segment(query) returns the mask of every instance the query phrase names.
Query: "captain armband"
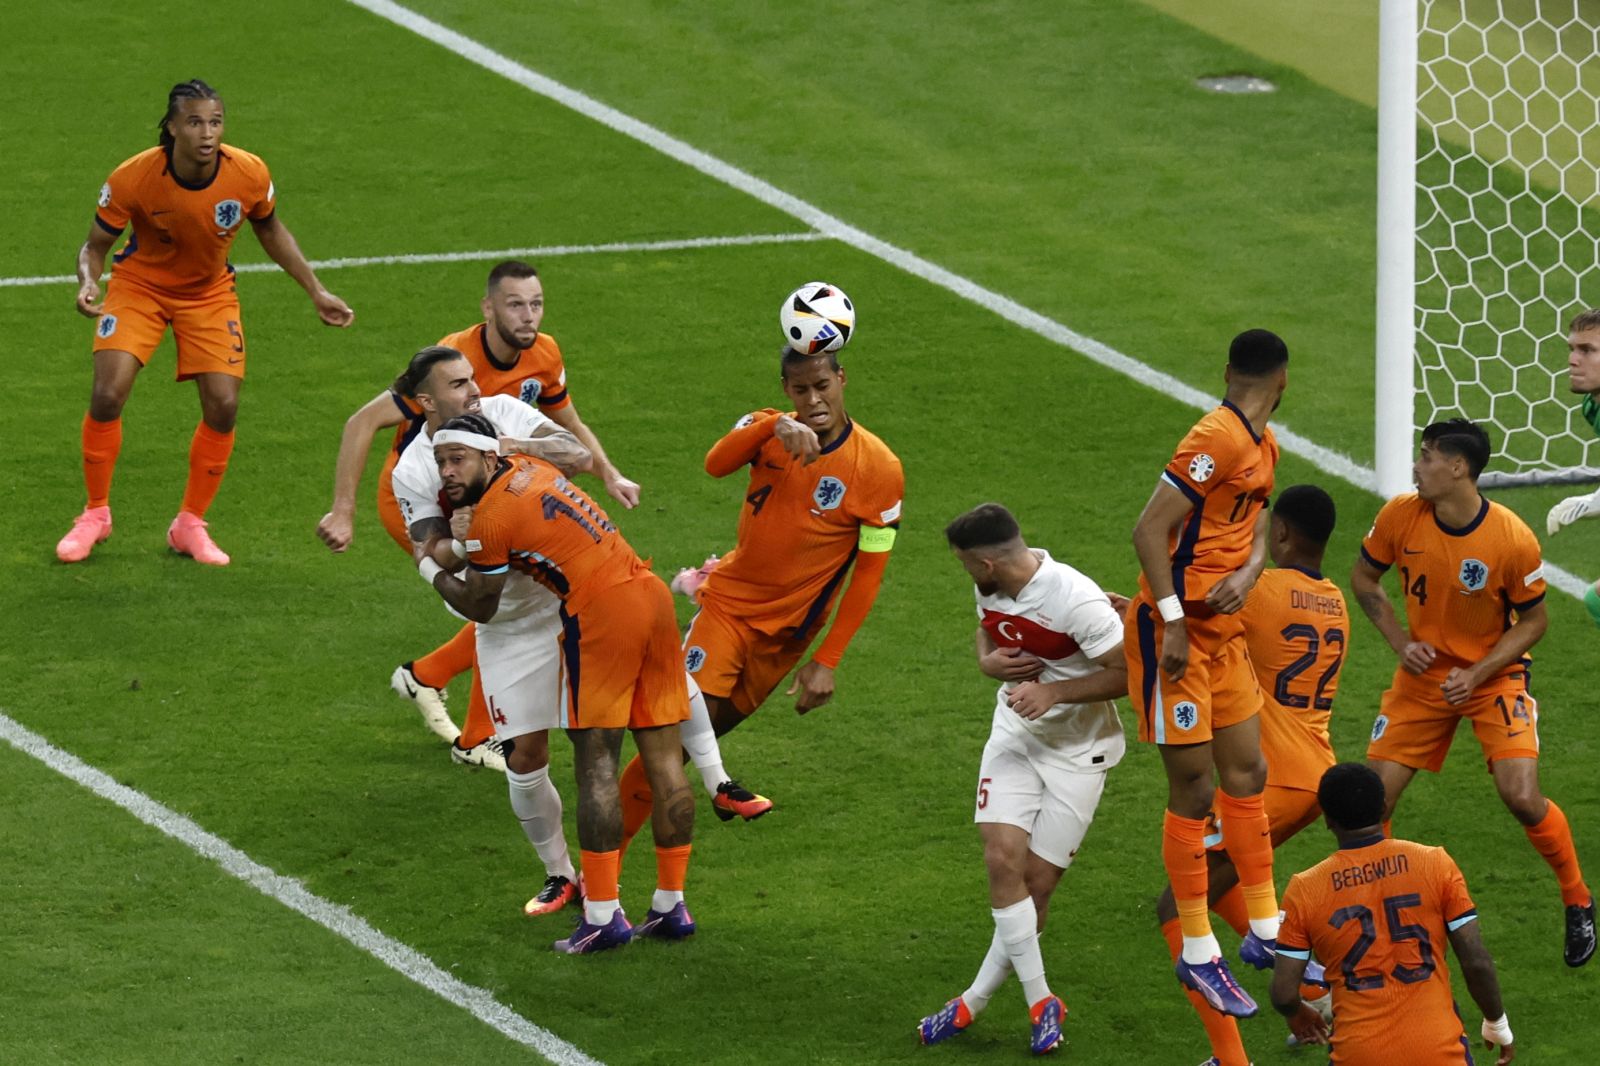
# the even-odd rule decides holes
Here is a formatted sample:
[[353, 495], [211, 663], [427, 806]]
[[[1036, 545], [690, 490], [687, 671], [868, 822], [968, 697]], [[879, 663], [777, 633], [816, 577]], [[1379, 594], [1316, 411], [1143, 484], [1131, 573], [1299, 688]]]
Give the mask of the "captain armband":
[[889, 552], [892, 548], [896, 539], [897, 531], [894, 527], [879, 527], [861, 526], [859, 535], [858, 544], [860, 552], [871, 553], [882, 553]]

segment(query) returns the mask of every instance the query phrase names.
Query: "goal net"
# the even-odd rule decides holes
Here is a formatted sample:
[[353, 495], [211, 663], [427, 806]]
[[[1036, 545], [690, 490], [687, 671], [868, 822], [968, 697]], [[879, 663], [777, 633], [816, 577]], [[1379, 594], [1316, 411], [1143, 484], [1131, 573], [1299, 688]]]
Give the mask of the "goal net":
[[1600, 441], [1580, 415], [1566, 384], [1566, 325], [1578, 311], [1600, 306], [1600, 0], [1401, 0], [1418, 4], [1415, 15], [1414, 344], [1414, 426], [1462, 415], [1489, 424], [1496, 452], [1485, 483], [1533, 483], [1600, 479]]

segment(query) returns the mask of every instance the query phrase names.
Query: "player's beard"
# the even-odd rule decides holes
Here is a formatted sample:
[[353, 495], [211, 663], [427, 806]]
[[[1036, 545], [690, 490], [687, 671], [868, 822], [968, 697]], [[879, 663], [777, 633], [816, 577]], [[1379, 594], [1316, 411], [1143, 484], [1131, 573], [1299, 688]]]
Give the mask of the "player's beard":
[[514, 351], [522, 351], [532, 347], [538, 337], [538, 329], [534, 330], [533, 335], [525, 344], [513, 333], [508, 330], [496, 319], [495, 328], [501, 342]]
[[984, 596], [995, 596], [1000, 590], [998, 582], [991, 581], [989, 582], [976, 582], [976, 587], [979, 593]]

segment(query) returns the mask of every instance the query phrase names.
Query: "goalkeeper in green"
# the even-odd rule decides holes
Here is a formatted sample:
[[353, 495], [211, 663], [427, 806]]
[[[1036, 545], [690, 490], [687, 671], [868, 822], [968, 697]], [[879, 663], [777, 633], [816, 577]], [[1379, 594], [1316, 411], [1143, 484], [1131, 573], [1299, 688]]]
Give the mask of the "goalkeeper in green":
[[[1569, 325], [1568, 348], [1569, 387], [1574, 394], [1583, 394], [1582, 415], [1600, 435], [1600, 308], [1579, 313]], [[1580, 519], [1600, 515], [1600, 488], [1592, 493], [1568, 497], [1551, 508], [1547, 516], [1547, 533], [1552, 536], [1565, 526]], [[1600, 627], [1600, 582], [1596, 582], [1585, 594], [1584, 603], [1592, 620]]]

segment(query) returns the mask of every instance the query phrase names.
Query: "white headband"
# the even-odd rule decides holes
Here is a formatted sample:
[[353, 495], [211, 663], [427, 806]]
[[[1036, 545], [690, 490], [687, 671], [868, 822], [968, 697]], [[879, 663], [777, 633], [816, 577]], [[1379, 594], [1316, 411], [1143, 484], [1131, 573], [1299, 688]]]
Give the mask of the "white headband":
[[497, 439], [471, 431], [455, 429], [443, 429], [432, 436], [432, 445], [449, 444], [460, 444], [481, 451], [499, 453], [500, 445]]

